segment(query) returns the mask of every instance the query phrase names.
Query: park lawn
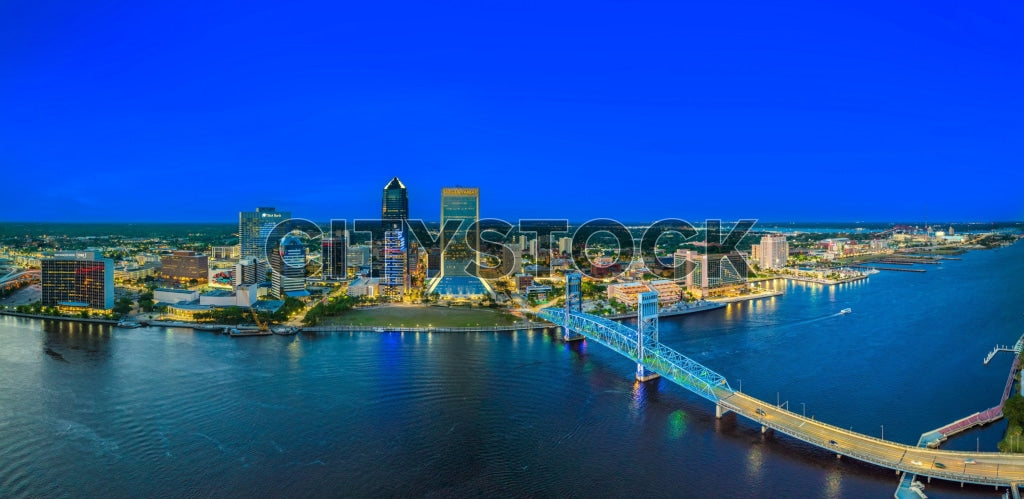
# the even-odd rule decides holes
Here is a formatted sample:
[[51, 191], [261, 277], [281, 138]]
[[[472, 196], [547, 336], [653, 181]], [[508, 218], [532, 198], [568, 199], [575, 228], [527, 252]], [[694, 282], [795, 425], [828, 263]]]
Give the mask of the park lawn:
[[456, 327], [510, 325], [521, 319], [502, 311], [482, 308], [398, 305], [394, 306], [385, 306], [350, 310], [337, 317], [325, 317], [321, 325], [334, 325], [428, 327]]

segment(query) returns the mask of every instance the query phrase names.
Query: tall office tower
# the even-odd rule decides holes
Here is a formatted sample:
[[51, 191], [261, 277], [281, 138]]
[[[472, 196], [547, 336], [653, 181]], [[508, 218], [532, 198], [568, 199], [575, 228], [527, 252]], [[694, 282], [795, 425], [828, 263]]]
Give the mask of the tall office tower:
[[114, 285], [113, 280], [114, 268], [112, 259], [103, 259], [100, 251], [60, 251], [52, 258], [41, 259], [41, 272], [42, 306], [58, 306], [98, 310], [111, 310], [114, 305]]
[[467, 297], [493, 296], [493, 292], [485, 281], [470, 273], [472, 264], [479, 268], [479, 254], [473, 251], [467, 241], [471, 241], [479, 248], [479, 230], [469, 228], [479, 220], [479, 188], [442, 188], [441, 213], [441, 228], [445, 227], [448, 220], [461, 220], [461, 225], [455, 234], [445, 234], [442, 229], [440, 240], [442, 251], [441, 256], [440, 275], [435, 278], [428, 289], [428, 293], [436, 292], [443, 296], [454, 298]]
[[343, 280], [347, 278], [347, 250], [345, 238], [343, 234], [341, 237], [324, 237], [321, 244], [322, 276], [324, 279], [335, 280]]
[[[382, 205], [382, 214], [381, 219], [385, 221], [403, 221], [408, 219], [409, 215], [407, 189], [396, 176], [383, 188]], [[400, 224], [397, 228], [404, 231], [404, 229]], [[395, 227], [388, 227], [389, 229]]]
[[266, 262], [253, 257], [240, 259], [235, 266], [235, 280], [234, 284], [237, 286], [243, 285], [258, 284], [264, 282], [266, 277]]
[[[407, 189], [397, 177], [393, 177], [385, 186], [383, 190], [381, 215], [382, 225], [382, 231], [397, 230], [402, 231], [405, 237], [405, 222], [408, 218], [408, 202]], [[371, 267], [371, 275], [382, 279], [384, 270], [384, 242], [381, 235], [381, 240], [373, 240], [374, 260]]]
[[406, 262], [406, 247], [402, 230], [391, 230], [384, 233], [384, 274], [381, 283], [381, 293], [390, 301], [401, 301], [406, 290], [407, 281]]
[[267, 238], [276, 224], [291, 218], [290, 212], [278, 212], [272, 207], [259, 207], [253, 212], [239, 212], [239, 219], [240, 258], [254, 257], [260, 259], [265, 259], [264, 248]]
[[272, 288], [275, 295], [280, 298], [304, 296], [308, 294], [305, 290], [306, 247], [302, 240], [294, 234], [289, 234], [282, 238], [279, 249], [271, 254], [271, 267], [275, 270], [272, 274]]
[[785, 266], [788, 256], [788, 244], [785, 235], [779, 234], [763, 236], [760, 241], [760, 248], [759, 261], [762, 269], [780, 269]]

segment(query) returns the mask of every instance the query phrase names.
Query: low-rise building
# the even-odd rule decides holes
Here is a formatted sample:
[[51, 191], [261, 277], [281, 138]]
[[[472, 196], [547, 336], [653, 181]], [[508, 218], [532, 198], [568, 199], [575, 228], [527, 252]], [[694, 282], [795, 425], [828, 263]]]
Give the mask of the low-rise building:
[[612, 284], [607, 287], [607, 296], [609, 300], [613, 299], [625, 304], [636, 304], [638, 301], [638, 295], [641, 293], [651, 291], [647, 286], [640, 282], [628, 282], [630, 283]]
[[210, 306], [191, 303], [180, 303], [176, 304], [168, 304], [166, 315], [174, 319], [191, 321], [195, 320], [197, 314], [208, 312], [214, 308]]
[[679, 285], [673, 281], [665, 279], [666, 280], [655, 280], [648, 283], [648, 287], [653, 291], [657, 291], [659, 295], [658, 299], [660, 304], [664, 305], [679, 302], [682, 298], [682, 291]]
[[357, 297], [359, 296], [376, 297], [379, 293], [379, 278], [363, 277], [359, 277], [353, 281], [347, 288], [347, 292], [349, 296]]
[[183, 289], [157, 288], [153, 292], [155, 302], [170, 304], [191, 303], [199, 299], [199, 292], [197, 291]]
[[237, 287], [232, 290], [217, 289], [200, 295], [199, 300], [199, 305], [206, 305], [218, 307], [229, 307], [233, 306], [242, 307], [250, 307], [257, 301], [257, 285], [243, 285]]

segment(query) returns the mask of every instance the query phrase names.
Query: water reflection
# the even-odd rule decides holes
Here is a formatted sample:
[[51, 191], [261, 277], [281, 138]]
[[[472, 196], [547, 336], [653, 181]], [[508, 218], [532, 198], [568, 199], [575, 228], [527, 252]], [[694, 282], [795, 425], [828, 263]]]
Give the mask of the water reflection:
[[687, 414], [682, 409], [673, 411], [669, 416], [667, 429], [669, 438], [675, 440], [679, 439], [686, 433], [687, 427]]
[[826, 472], [826, 485], [825, 489], [827, 498], [837, 498], [842, 497], [842, 474], [837, 467], [831, 467]]
[[84, 360], [91, 361], [105, 361], [109, 359], [111, 354], [110, 349], [111, 326], [106, 324], [72, 322], [66, 321], [44, 320], [41, 325], [44, 332], [42, 344], [44, 353], [54, 360], [62, 362], [71, 362]]
[[634, 381], [631, 392], [631, 400], [629, 410], [631, 416], [635, 419], [640, 419], [642, 418], [649, 403], [656, 402], [657, 398], [656, 396], [661, 378], [659, 377], [646, 382]]
[[749, 483], [760, 483], [764, 470], [764, 462], [765, 458], [762, 445], [751, 445], [746, 455], [746, 465], [745, 474]]

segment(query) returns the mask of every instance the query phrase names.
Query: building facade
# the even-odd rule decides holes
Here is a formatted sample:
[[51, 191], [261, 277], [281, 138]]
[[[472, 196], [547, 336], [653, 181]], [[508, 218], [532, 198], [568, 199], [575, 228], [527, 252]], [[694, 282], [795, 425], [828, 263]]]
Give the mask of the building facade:
[[169, 255], [161, 256], [161, 273], [167, 278], [182, 281], [195, 280], [201, 283], [206, 283], [208, 276], [209, 264], [207, 255], [199, 254], [193, 251], [176, 251]]
[[271, 255], [272, 281], [272, 289], [276, 297], [283, 299], [290, 296], [297, 297], [305, 295], [306, 257], [306, 248], [302, 240], [294, 234], [288, 234], [281, 241], [279, 249]]
[[766, 235], [761, 237], [759, 248], [758, 260], [762, 269], [780, 269], [785, 267], [789, 253], [787, 240], [785, 235], [778, 234], [776, 235]]
[[459, 229], [451, 234], [447, 234], [442, 230], [440, 237], [441, 249], [440, 275], [435, 278], [428, 289], [428, 293], [437, 293], [448, 298], [468, 298], [494, 295], [487, 283], [472, 273], [475, 269], [479, 269], [479, 254], [469, 246], [479, 247], [479, 231], [476, 226], [479, 216], [479, 188], [454, 187], [442, 189], [441, 208], [441, 227], [445, 227], [448, 220], [457, 220], [461, 222]]
[[381, 294], [390, 301], [401, 301], [407, 288], [407, 278], [406, 245], [402, 230], [390, 230], [384, 233], [384, 271], [381, 283]]
[[258, 207], [254, 212], [239, 212], [239, 257], [265, 259], [264, 246], [270, 233], [277, 224], [291, 218], [290, 212], [279, 212], [273, 207]]
[[267, 266], [265, 262], [254, 257], [240, 259], [235, 266], [234, 275], [234, 282], [235, 286], [250, 284], [257, 284], [265, 282]]
[[347, 278], [347, 247], [345, 237], [324, 237], [321, 242], [322, 275], [324, 279], [333, 280], [343, 280]]
[[98, 311], [108, 311], [114, 307], [114, 260], [103, 258], [99, 251], [69, 251], [56, 253], [52, 258], [40, 259], [42, 293], [41, 300], [42, 306], [57, 307], [77, 307]]

